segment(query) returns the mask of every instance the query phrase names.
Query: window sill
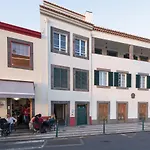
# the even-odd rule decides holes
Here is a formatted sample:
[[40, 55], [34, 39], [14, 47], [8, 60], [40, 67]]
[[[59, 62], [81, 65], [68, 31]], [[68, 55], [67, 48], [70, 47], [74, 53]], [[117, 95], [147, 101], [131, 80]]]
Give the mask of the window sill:
[[145, 91], [149, 91], [149, 89], [143, 88], [138, 88], [138, 90]]
[[65, 55], [70, 56], [69, 49], [68, 52], [60, 51], [57, 49], [53, 48], [51, 52], [59, 54], [61, 54]]
[[77, 88], [73, 89], [73, 91], [85, 92], [89, 92], [89, 89], [75, 89]]
[[33, 67], [27, 67], [17, 66], [11, 65], [7, 67], [17, 69], [29, 70], [33, 71]]
[[112, 87], [108, 86], [103, 86], [97, 85], [97, 88], [106, 88], [110, 89]]
[[53, 90], [60, 90], [69, 91], [70, 89], [71, 88], [67, 88], [55, 87], [50, 88]]
[[126, 87], [116, 87], [116, 89], [124, 89], [128, 90], [130, 88]]
[[85, 59], [89, 60], [89, 58], [84, 56], [79, 56], [75, 54], [73, 56], [78, 58]]

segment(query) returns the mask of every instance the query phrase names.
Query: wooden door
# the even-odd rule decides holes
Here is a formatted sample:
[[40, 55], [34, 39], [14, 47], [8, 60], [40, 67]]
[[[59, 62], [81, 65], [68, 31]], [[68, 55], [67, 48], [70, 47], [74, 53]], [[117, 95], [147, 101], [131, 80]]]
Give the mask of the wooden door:
[[139, 116], [139, 120], [145, 119], [143, 120], [147, 119], [148, 115], [147, 117], [148, 104], [146, 103], [138, 103], [139, 107], [138, 105], [139, 110], [138, 114]]
[[87, 125], [87, 106], [85, 105], [78, 105], [77, 108], [77, 125]]
[[125, 122], [127, 118], [127, 104], [125, 103], [118, 103], [118, 120], [121, 121]]
[[99, 120], [100, 122], [104, 120], [104, 118], [107, 122], [108, 121], [108, 117], [109, 109], [108, 105], [109, 107], [108, 103], [102, 103], [100, 104], [99, 105]]

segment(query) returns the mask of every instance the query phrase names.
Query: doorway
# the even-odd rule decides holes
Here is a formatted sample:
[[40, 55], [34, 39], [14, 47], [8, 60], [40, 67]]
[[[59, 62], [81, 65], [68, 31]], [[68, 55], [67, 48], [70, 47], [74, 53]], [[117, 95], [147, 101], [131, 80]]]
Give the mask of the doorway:
[[63, 102], [59, 101], [52, 101], [51, 104], [51, 114], [55, 114], [55, 116], [58, 121], [59, 125], [64, 125], [62, 126], [67, 125], [69, 124], [70, 110], [70, 103], [68, 102], [61, 101]]
[[13, 98], [15, 99], [7, 99], [7, 113], [8, 113], [12, 116], [17, 119], [17, 123], [16, 128], [23, 129], [28, 128], [28, 125], [30, 120], [34, 114], [34, 103], [33, 105], [34, 100], [32, 99], [33, 100], [29, 99], [17, 99]]
[[120, 122], [126, 122], [127, 121], [128, 111], [128, 103], [126, 102], [117, 102], [117, 120]]
[[80, 104], [78, 105], [77, 106], [77, 125], [87, 125], [87, 105], [83, 104], [85, 105]]
[[98, 102], [98, 121], [99, 123], [103, 123], [104, 118], [107, 123], [109, 119], [109, 114], [110, 110], [109, 112], [110, 108], [110, 102]]
[[148, 116], [148, 102], [138, 102], [138, 117], [141, 122], [143, 120], [141, 119], [147, 120]]

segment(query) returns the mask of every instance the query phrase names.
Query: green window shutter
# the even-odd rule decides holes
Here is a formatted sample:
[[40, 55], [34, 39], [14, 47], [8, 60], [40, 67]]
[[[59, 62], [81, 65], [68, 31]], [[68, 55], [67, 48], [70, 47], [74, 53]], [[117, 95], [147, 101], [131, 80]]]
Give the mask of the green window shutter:
[[108, 77], [109, 75], [108, 80], [108, 84], [109, 86], [113, 86], [113, 72], [108, 72]]
[[67, 69], [61, 69], [61, 87], [64, 88], [68, 88], [68, 78]]
[[114, 86], [116, 86], [117, 88], [118, 84], [118, 77], [119, 73], [117, 72], [115, 72], [114, 75]]
[[82, 77], [82, 87], [81, 88], [86, 90], [87, 88], [88, 90], [88, 85], [87, 80], [88, 82], [87, 76], [88, 78], [87, 73], [88, 72], [83, 72], [81, 73]]
[[98, 70], [94, 70], [94, 85], [99, 85], [99, 71]]
[[140, 75], [136, 75], [136, 88], [140, 88]]
[[61, 69], [59, 68], [54, 68], [54, 87], [61, 87]]
[[77, 71], [76, 70], [75, 77], [75, 87], [76, 89], [80, 89], [81, 87], [81, 72]]
[[127, 87], [131, 87], [132, 81], [131, 76], [132, 78], [131, 74], [127, 74], [127, 80], [126, 78], [127, 83]]
[[147, 76], [147, 89], [150, 89], [150, 76]]

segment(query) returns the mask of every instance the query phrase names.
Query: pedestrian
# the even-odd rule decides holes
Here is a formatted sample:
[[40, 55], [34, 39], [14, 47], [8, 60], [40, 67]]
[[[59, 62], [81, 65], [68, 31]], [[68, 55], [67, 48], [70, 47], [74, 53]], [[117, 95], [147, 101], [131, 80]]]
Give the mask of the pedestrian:
[[14, 125], [17, 121], [17, 119], [16, 119], [9, 114], [7, 114], [7, 119], [6, 119], [9, 124], [9, 132], [11, 133], [14, 128]]

